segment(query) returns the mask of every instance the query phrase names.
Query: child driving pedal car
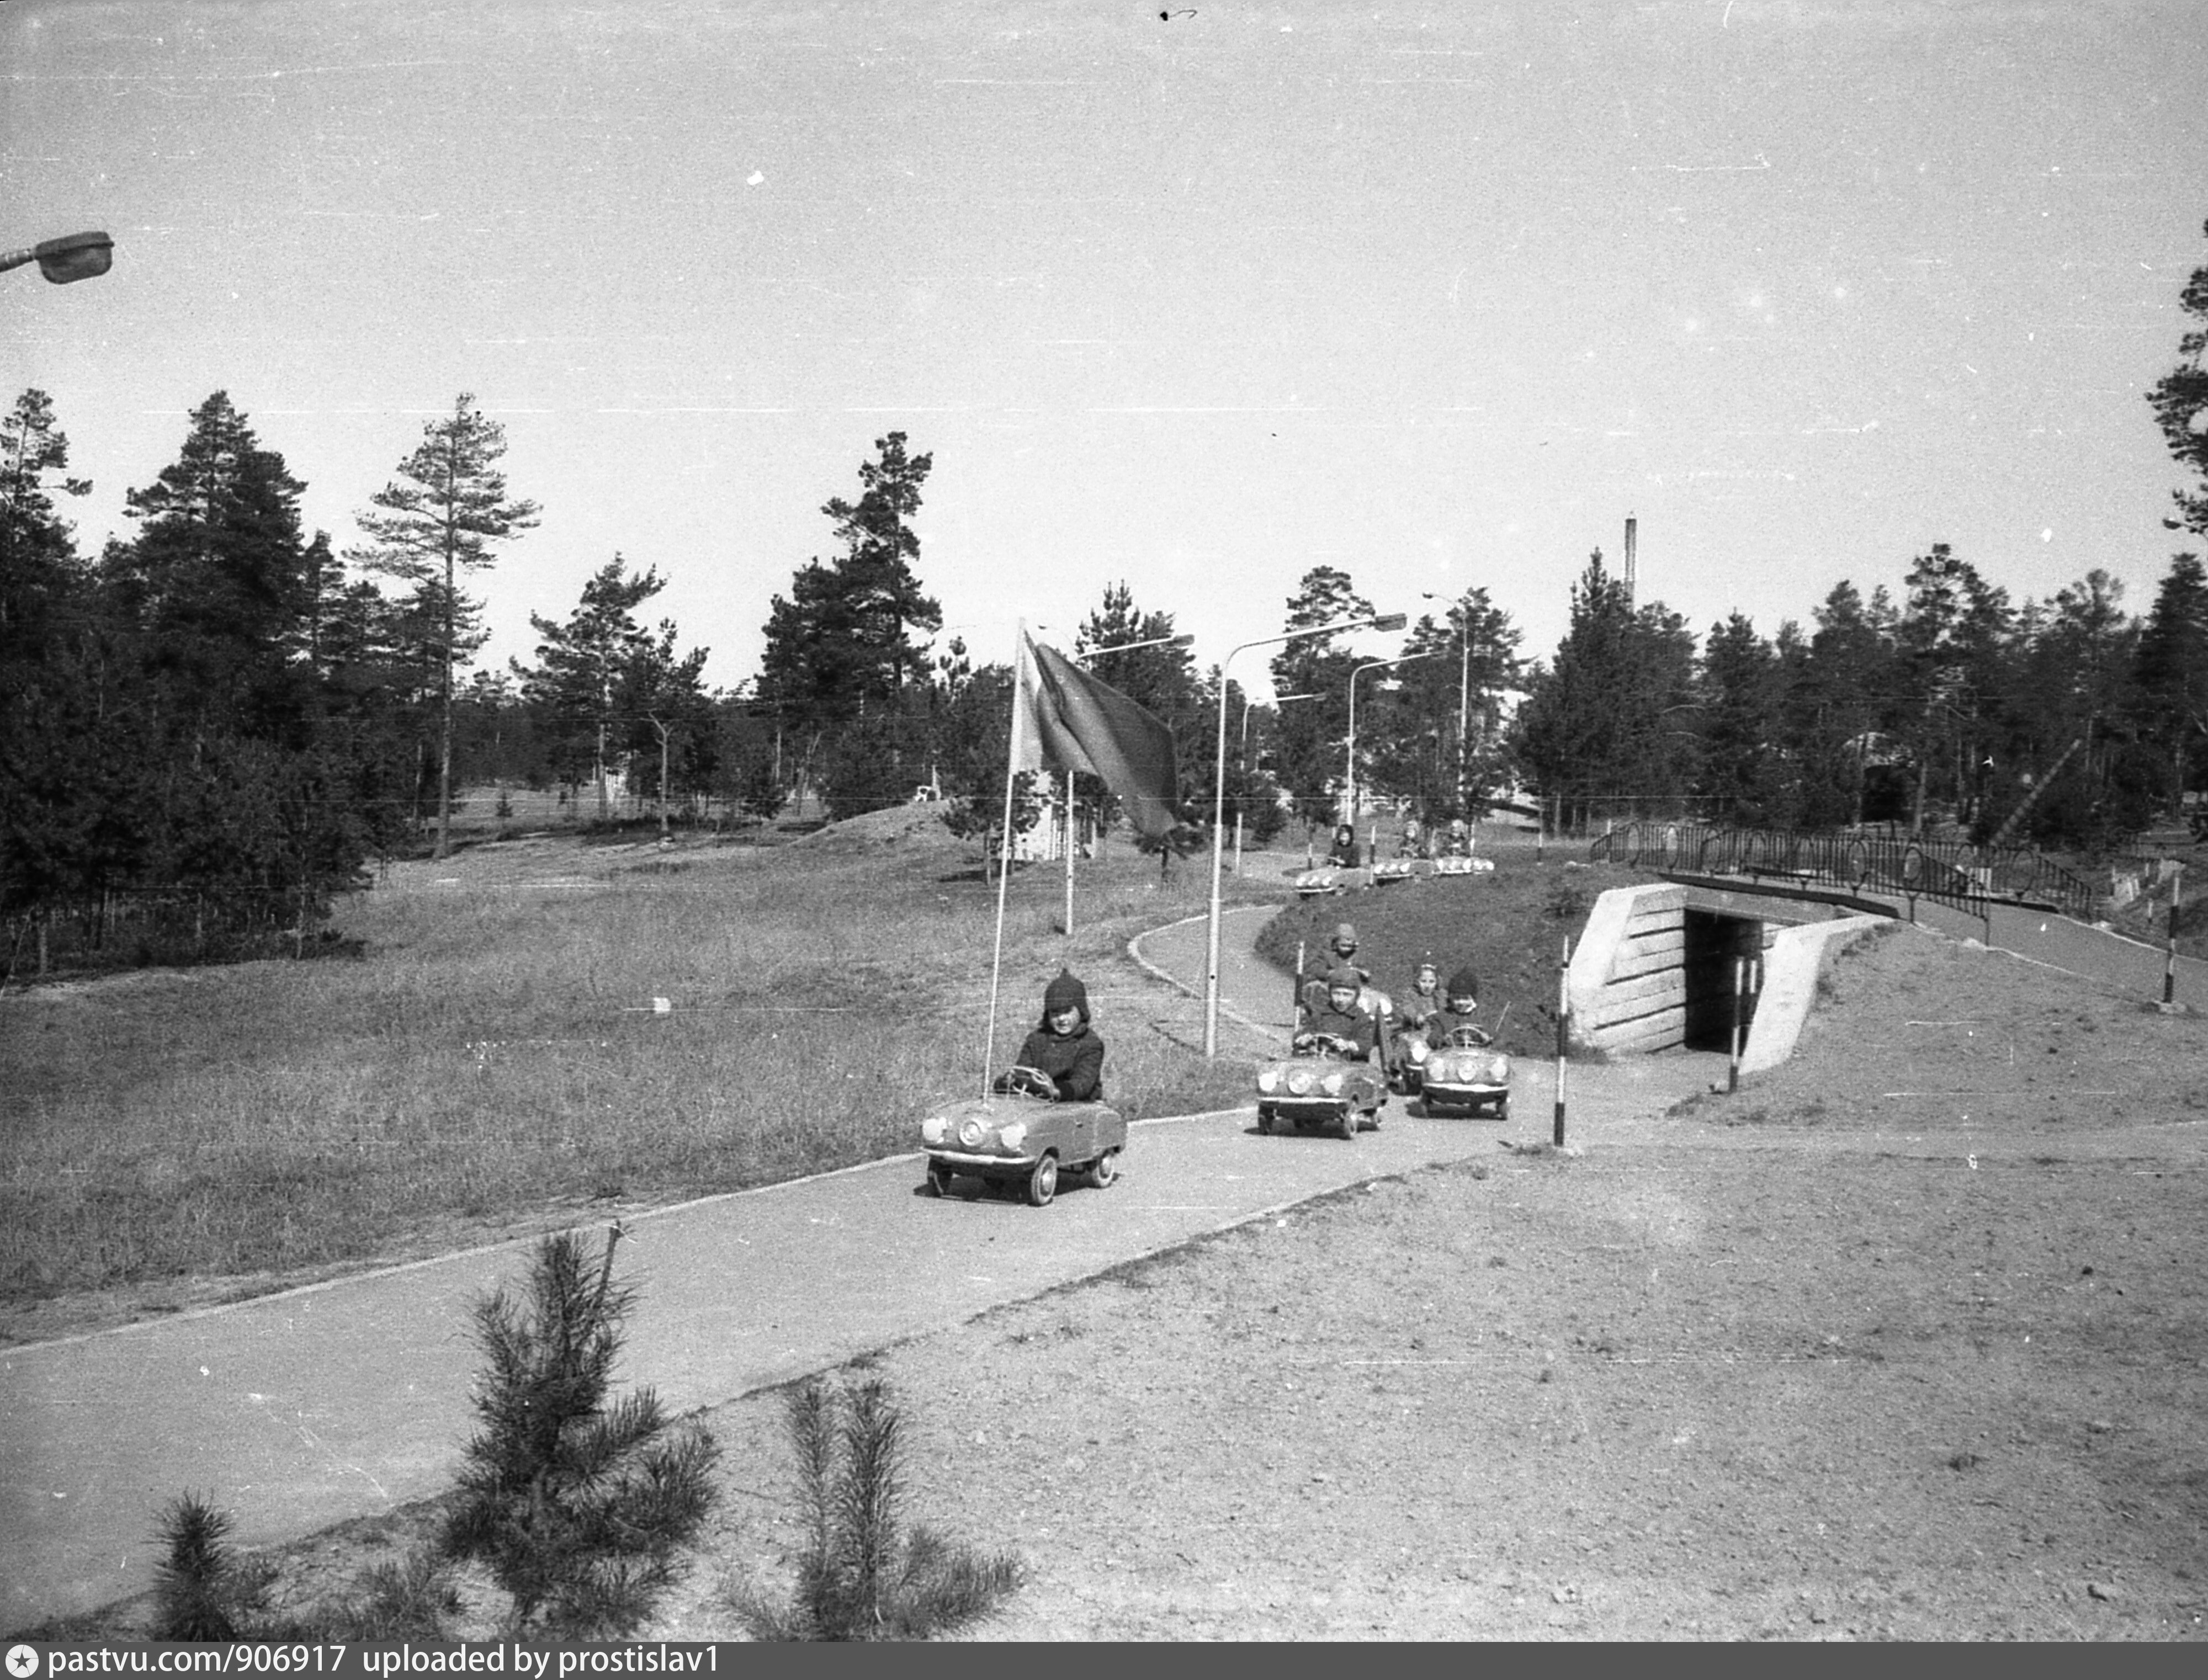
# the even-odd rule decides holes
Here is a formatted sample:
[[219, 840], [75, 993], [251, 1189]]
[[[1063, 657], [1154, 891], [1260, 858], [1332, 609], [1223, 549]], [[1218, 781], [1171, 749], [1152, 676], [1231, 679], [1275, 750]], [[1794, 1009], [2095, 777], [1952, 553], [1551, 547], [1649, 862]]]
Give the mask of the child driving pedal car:
[[1355, 969], [1338, 965], [1327, 975], [1325, 998], [1306, 1010], [1298, 1034], [1324, 1034], [1354, 1045], [1354, 1059], [1371, 1061], [1377, 1044], [1377, 1027], [1372, 1017], [1359, 1006], [1361, 982]]
[[1064, 969], [1046, 987], [1041, 1023], [1025, 1037], [1017, 1061], [1049, 1077], [1059, 1101], [1089, 1101], [1101, 1100], [1101, 1073], [1105, 1048], [1103, 1041], [1089, 1026], [1089, 1004], [1084, 984]]

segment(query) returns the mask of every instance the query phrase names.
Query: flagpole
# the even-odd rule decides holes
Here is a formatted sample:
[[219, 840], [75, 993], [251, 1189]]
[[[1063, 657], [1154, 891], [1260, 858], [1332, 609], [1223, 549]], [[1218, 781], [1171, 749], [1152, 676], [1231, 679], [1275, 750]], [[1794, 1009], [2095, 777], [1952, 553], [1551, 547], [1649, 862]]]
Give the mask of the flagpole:
[[1015, 785], [1020, 758], [1021, 693], [1021, 679], [1026, 658], [1027, 640], [1023, 619], [1017, 623], [1011, 727], [1009, 730], [1005, 791], [999, 844], [999, 875], [994, 943], [983, 1070], [983, 1095], [987, 1092], [993, 1060], [993, 1041], [999, 994], [1010, 861], [1010, 841]]

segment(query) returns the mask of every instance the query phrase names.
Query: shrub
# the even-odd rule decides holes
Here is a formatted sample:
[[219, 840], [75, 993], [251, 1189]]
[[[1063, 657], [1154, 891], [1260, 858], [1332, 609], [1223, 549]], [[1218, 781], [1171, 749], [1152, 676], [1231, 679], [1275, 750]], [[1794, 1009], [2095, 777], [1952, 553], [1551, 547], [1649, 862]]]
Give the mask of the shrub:
[[729, 1588], [724, 1599], [754, 1638], [779, 1641], [925, 1639], [981, 1618], [1017, 1587], [1019, 1565], [1008, 1553], [987, 1557], [921, 1525], [902, 1533], [901, 1418], [882, 1381], [869, 1381], [838, 1401], [816, 1379], [790, 1391], [785, 1419], [798, 1464], [799, 1493], [807, 1521], [807, 1547], [799, 1560], [796, 1593], [785, 1602], [747, 1588]]
[[238, 1558], [225, 1543], [234, 1519], [188, 1491], [165, 1508], [159, 1521], [158, 1536], [167, 1554], [157, 1569], [155, 1618], [150, 1636], [156, 1641], [225, 1642], [249, 1636], [254, 1621], [264, 1609], [273, 1571], [265, 1563]]
[[613, 1286], [611, 1264], [621, 1228], [614, 1226], [593, 1279], [586, 1245], [571, 1232], [555, 1234], [538, 1245], [524, 1305], [511, 1301], [502, 1287], [474, 1309], [477, 1337], [489, 1363], [473, 1401], [483, 1426], [471, 1440], [441, 1541], [448, 1557], [481, 1560], [512, 1600], [513, 1629], [558, 1639], [618, 1638], [630, 1634], [681, 1573], [679, 1553], [703, 1526], [715, 1493], [710, 1473], [719, 1450], [708, 1432], [697, 1425], [673, 1428], [650, 1389], [609, 1403], [610, 1379], [633, 1291]]
[[449, 1641], [453, 1636], [451, 1622], [464, 1608], [453, 1581], [451, 1563], [430, 1545], [412, 1549], [400, 1560], [375, 1564], [362, 1574], [353, 1597], [322, 1609], [314, 1619], [315, 1637], [320, 1641], [366, 1643]]

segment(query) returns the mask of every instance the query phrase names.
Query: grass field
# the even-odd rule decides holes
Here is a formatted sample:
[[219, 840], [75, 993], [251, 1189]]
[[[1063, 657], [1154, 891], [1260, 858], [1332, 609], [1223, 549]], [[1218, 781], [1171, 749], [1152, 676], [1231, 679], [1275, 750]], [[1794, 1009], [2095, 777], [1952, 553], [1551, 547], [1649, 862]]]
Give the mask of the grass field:
[[[560, 837], [476, 847], [441, 863], [405, 864], [339, 909], [336, 931], [360, 943], [360, 959], [260, 963], [33, 988], [0, 999], [0, 1337], [50, 1335], [61, 1305], [105, 1294], [111, 1317], [253, 1292], [340, 1268], [438, 1251], [597, 1204], [653, 1205], [801, 1175], [910, 1149], [919, 1109], [983, 1079], [995, 889], [981, 879], [978, 849], [956, 842], [924, 813], [887, 812], [788, 844], [586, 845]], [[1087, 977], [1110, 1047], [1109, 1095], [1131, 1115], [1203, 1109], [1239, 1101], [1244, 1068], [1193, 1054], [1174, 1003], [1124, 961], [1132, 934], [1205, 908], [1204, 860], [1176, 863], [1169, 879], [1123, 843], [1080, 868], [1074, 938], [1062, 934], [1063, 876], [1054, 866], [1017, 872], [1011, 893], [994, 1060], [1008, 1062], [1061, 961]], [[1285, 854], [1227, 888], [1240, 898], [1281, 894]]]

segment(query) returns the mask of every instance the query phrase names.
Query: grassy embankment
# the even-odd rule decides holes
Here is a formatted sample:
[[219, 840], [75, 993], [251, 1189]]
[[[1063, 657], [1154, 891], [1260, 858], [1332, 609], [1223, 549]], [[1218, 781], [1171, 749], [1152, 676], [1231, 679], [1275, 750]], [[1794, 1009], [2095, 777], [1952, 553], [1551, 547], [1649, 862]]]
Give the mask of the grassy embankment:
[[[39, 989], [0, 999], [0, 1336], [41, 1333], [38, 1304], [83, 1291], [117, 1291], [137, 1311], [208, 1299], [207, 1280], [237, 1280], [239, 1294], [350, 1265], [448, 1249], [585, 1206], [653, 1205], [798, 1176], [909, 1149], [924, 1104], [981, 1088], [995, 890], [981, 880], [978, 850], [894, 812], [783, 847], [588, 848], [566, 839], [486, 848], [401, 868], [339, 910], [339, 931], [365, 941], [365, 960], [254, 963]], [[1086, 977], [1109, 1047], [1108, 1095], [1133, 1116], [1227, 1106], [1241, 1100], [1245, 1062], [1203, 1060], [1197, 1008], [1138, 975], [1122, 954], [1132, 934], [1204, 909], [1209, 874], [1199, 859], [1175, 865], [1170, 881], [1122, 842], [1080, 871], [1074, 939], [1061, 934], [1063, 878], [1056, 865], [1020, 870], [1012, 881], [994, 1059], [1008, 1063], [1062, 959]], [[1280, 897], [1286, 855], [1254, 863], [1239, 898]]]
[[1467, 962], [1480, 977], [1481, 1016], [1491, 1029], [1500, 1025], [1500, 1047], [1513, 1056], [1544, 1056], [1554, 1053], [1559, 965], [1567, 933], [1576, 940], [1593, 900], [1605, 890], [1660, 879], [1650, 872], [1585, 863], [1584, 844], [1551, 845], [1538, 853], [1530, 837], [1507, 835], [1483, 842], [1483, 854], [1497, 861], [1495, 872], [1474, 876], [1414, 878], [1367, 890], [1303, 901], [1274, 920], [1258, 937], [1257, 951], [1278, 965], [1293, 970], [1301, 940], [1307, 964], [1315, 964], [1341, 922], [1350, 921], [1360, 935], [1359, 958], [1380, 989], [1399, 997], [1410, 992], [1417, 963], [1430, 956], [1444, 980]]

